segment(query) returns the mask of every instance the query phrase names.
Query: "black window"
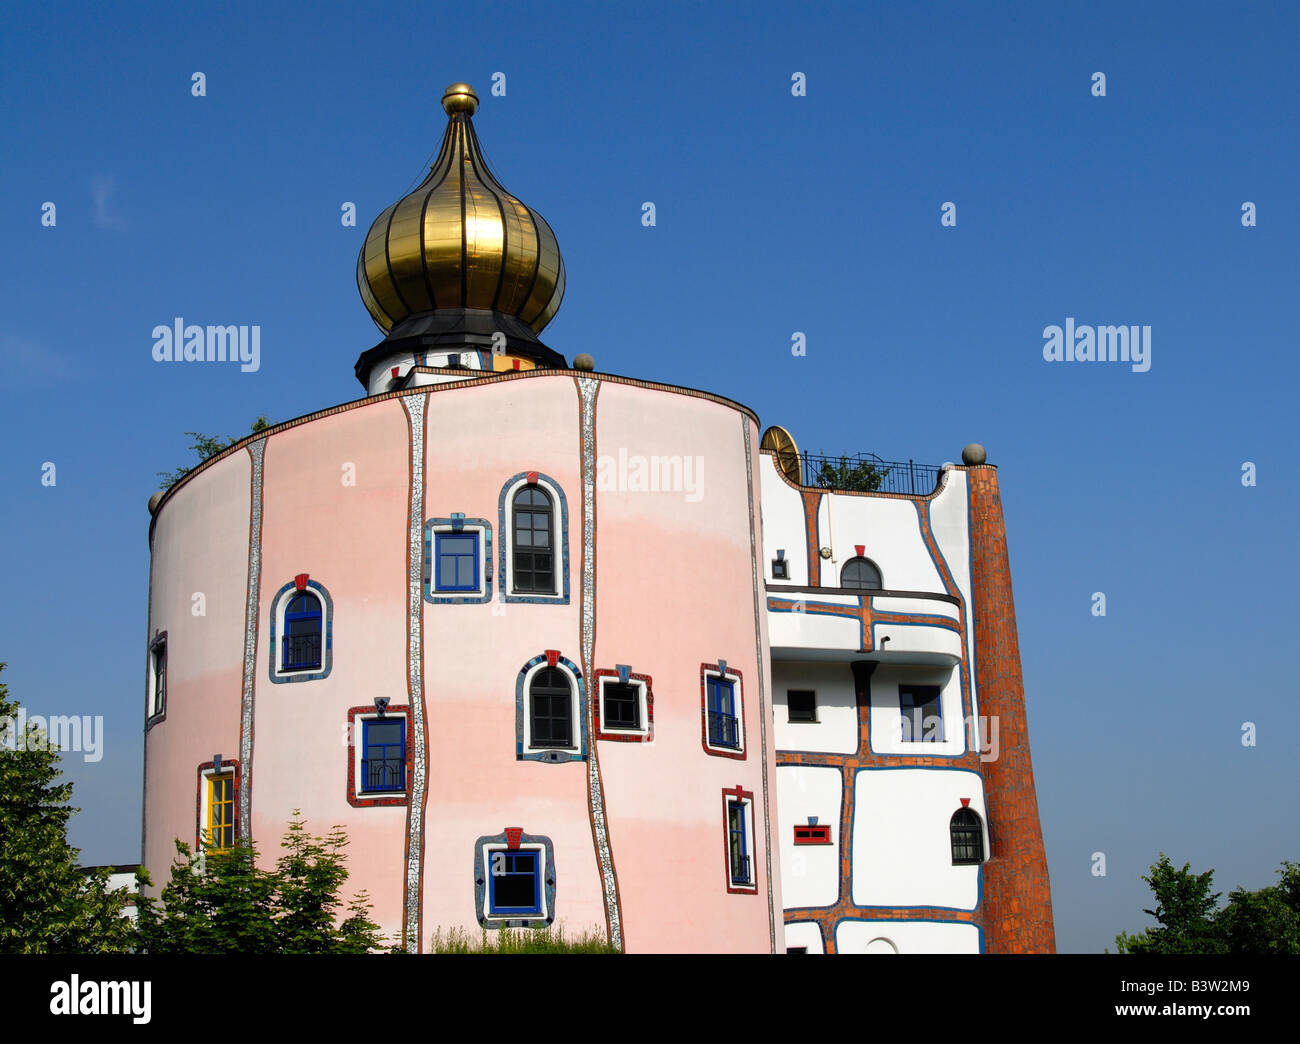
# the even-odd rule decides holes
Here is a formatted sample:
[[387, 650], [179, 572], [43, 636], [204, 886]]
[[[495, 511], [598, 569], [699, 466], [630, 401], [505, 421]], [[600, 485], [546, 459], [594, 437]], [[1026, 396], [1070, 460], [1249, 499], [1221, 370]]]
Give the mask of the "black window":
[[800, 947], [787, 947], [787, 954], [807, 954], [809, 949], [805, 946]]
[[640, 717], [640, 687], [631, 684], [609, 683], [604, 686], [603, 693], [604, 697], [603, 724], [604, 728], [625, 729], [637, 729], [641, 728]]
[[534, 676], [530, 688], [530, 716], [531, 748], [572, 748], [572, 701], [569, 681], [564, 672], [557, 668], [544, 667]]
[[165, 708], [166, 646], [165, 642], [160, 642], [154, 645], [152, 652], [153, 680], [153, 699], [150, 711], [151, 716], [163, 713]]
[[490, 900], [492, 914], [537, 914], [541, 912], [540, 878], [538, 852], [534, 850], [493, 852]]
[[291, 597], [285, 612], [285, 631], [283, 641], [283, 671], [319, 669], [321, 664], [322, 628], [323, 618], [320, 601], [312, 593], [302, 592]]
[[512, 530], [513, 592], [554, 594], [554, 511], [550, 496], [539, 487], [530, 485], [522, 488], [512, 499]]
[[940, 742], [944, 740], [940, 704], [940, 690], [938, 686], [912, 685], [900, 687], [900, 709], [902, 716], [902, 740], [910, 742]]
[[814, 691], [803, 691], [789, 690], [787, 694], [788, 718], [789, 722], [816, 722], [816, 700]]
[[848, 561], [841, 570], [840, 586], [844, 588], [870, 590], [882, 590], [882, 584], [881, 575], [878, 568], [869, 559], [858, 557]]
[[788, 562], [783, 559], [773, 559], [771, 565], [773, 579], [788, 579]]
[[982, 824], [979, 816], [968, 808], [961, 808], [954, 813], [950, 821], [951, 848], [953, 865], [981, 864], [984, 858]]

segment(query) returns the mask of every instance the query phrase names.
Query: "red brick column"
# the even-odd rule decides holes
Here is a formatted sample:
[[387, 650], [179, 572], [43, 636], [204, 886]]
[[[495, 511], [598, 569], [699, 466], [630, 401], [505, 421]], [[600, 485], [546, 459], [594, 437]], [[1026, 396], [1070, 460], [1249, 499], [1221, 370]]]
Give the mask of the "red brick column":
[[1055, 944], [1049, 882], [1030, 755], [1022, 674], [1004, 521], [996, 468], [987, 464], [968, 468], [973, 612], [978, 709], [981, 715], [999, 720], [999, 757], [983, 765], [991, 852], [984, 869], [985, 950], [990, 953], [1054, 953]]

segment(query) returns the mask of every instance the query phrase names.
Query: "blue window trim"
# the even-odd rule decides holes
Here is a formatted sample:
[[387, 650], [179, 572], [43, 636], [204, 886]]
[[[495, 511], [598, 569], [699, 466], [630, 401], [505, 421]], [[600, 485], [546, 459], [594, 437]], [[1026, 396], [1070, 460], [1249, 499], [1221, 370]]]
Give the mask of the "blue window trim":
[[[357, 792], [358, 796], [405, 793], [406, 787], [407, 736], [405, 715], [394, 714], [383, 718], [365, 718], [361, 719], [362, 729], [362, 747], [361, 754], [362, 776]], [[376, 788], [371, 788], [366, 785], [366, 765], [370, 758], [371, 747], [385, 751], [382, 759], [386, 762], [396, 760], [399, 767], [399, 783], [395, 786]], [[372, 743], [369, 738], [370, 728], [377, 724], [384, 725], [399, 724], [401, 729], [401, 737], [398, 744]], [[389, 747], [396, 747], [398, 753], [395, 759], [386, 753]]]
[[499, 559], [500, 599], [505, 602], [552, 604], [568, 604], [570, 600], [568, 519], [567, 500], [561, 486], [551, 477], [539, 471], [537, 475], [538, 482], [553, 499], [556, 512], [559, 516], [558, 525], [559, 542], [557, 567], [561, 578], [559, 594], [549, 596], [532, 594], [510, 594], [510, 579], [507, 569], [507, 543], [510, 534], [507, 517], [508, 496], [513, 488], [523, 480], [525, 485], [530, 472], [519, 472], [505, 482], [499, 495], [498, 512], [498, 531], [502, 534], [498, 555]]
[[[323, 619], [324, 607], [316, 593], [303, 590], [294, 592], [289, 596], [284, 616], [285, 630], [282, 646], [283, 659], [287, 661], [290, 651], [289, 641], [291, 625], [299, 621], [316, 622], [315, 629], [323, 640]], [[282, 661], [280, 668], [282, 672], [309, 670], [320, 670], [322, 662], [311, 664], [291, 664]], [[295, 612], [290, 610], [298, 602], [305, 604], [314, 604], [315, 609], [306, 609]]]
[[[446, 518], [432, 518], [425, 524], [424, 539], [423, 593], [425, 601], [434, 604], [480, 604], [492, 601], [493, 595], [492, 525], [485, 519], [454, 514]], [[438, 589], [435, 577], [438, 564], [436, 553], [436, 536], [456, 534], [482, 536], [476, 559], [476, 583], [473, 589], [460, 593], [447, 589]], [[483, 589], [479, 593], [480, 582]]]
[[[488, 879], [489, 888], [488, 909], [490, 917], [511, 917], [523, 915], [541, 915], [541, 876], [539, 864], [540, 850], [529, 848], [500, 853], [505, 859], [506, 874], [500, 876], [516, 876], [519, 872], [518, 867], [521, 862], [530, 863], [533, 882], [533, 901], [527, 906], [509, 906], [498, 904], [496, 897], [496, 886], [501, 877], [493, 873], [490, 864]], [[492, 852], [493, 860], [497, 853]]]
[[[473, 530], [467, 531], [463, 530], [459, 532], [452, 531], [434, 532], [433, 588], [440, 592], [478, 592], [480, 582], [479, 571], [479, 545], [478, 532]], [[453, 584], [443, 585], [442, 580], [442, 566], [445, 558], [455, 561], [458, 576], [460, 560], [466, 558], [470, 559], [472, 578], [469, 584]], [[473, 549], [467, 552], [444, 549], [444, 540], [448, 545], [453, 541], [464, 541], [469, 539]]]
[[[945, 742], [943, 715], [942, 687], [937, 685], [899, 685], [899, 705], [904, 733], [911, 729], [912, 735], [903, 742], [923, 743], [938, 743]], [[925, 703], [918, 705], [916, 700], [917, 690], [924, 690], [927, 695], [933, 692], [936, 711], [932, 717], [939, 721], [937, 734], [932, 734], [926, 724], [929, 719], [922, 717], [920, 736], [916, 735], [914, 727], [916, 718], [913, 712], [924, 707]]]
[[707, 709], [710, 715], [718, 715], [717, 724], [720, 732], [724, 732], [722, 718], [730, 718], [730, 727], [734, 733], [735, 743], [726, 743], [724, 735], [720, 738], [715, 737], [715, 719], [710, 717], [708, 723], [708, 745], [727, 750], [740, 750], [739, 720], [736, 713], [735, 682], [732, 678], [711, 675], [706, 675]]
[[323, 615], [322, 654], [321, 666], [318, 670], [295, 671], [288, 674], [279, 669], [281, 650], [277, 643], [277, 619], [283, 599], [297, 593], [296, 583], [291, 581], [280, 588], [270, 602], [270, 629], [268, 667], [270, 682], [278, 684], [325, 679], [332, 671], [332, 630], [334, 615], [332, 599], [326, 588], [315, 580], [308, 579], [305, 585], [321, 600]]
[[475, 906], [477, 919], [483, 928], [498, 929], [509, 927], [544, 927], [554, 923], [556, 916], [556, 883], [557, 875], [552, 840], [546, 836], [520, 833], [519, 846], [543, 854], [538, 876], [539, 899], [541, 894], [540, 889], [544, 885], [545, 904], [535, 913], [505, 913], [493, 915], [485, 904], [491, 902], [490, 887], [490, 850], [509, 850], [508, 835], [503, 832], [494, 836], [481, 836], [475, 841], [474, 853]]
[[584, 680], [581, 670], [576, 664], [561, 655], [557, 657], [556, 664], [566, 667], [576, 679], [578, 714], [574, 723], [579, 741], [576, 751], [549, 749], [526, 751], [524, 745], [528, 692], [527, 694], [528, 677], [533, 668], [548, 662], [545, 654], [530, 659], [521, 669], [517, 677], [516, 690], [516, 759], [523, 761], [536, 761], [551, 764], [587, 760], [587, 699]]

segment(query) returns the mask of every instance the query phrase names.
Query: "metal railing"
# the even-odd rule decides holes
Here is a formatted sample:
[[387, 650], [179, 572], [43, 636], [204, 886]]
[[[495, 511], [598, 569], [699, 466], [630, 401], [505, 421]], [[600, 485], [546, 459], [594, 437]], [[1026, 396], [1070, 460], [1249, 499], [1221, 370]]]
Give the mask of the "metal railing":
[[302, 635], [285, 635], [284, 640], [284, 655], [283, 670], [294, 670], [319, 668], [321, 663], [321, 637], [319, 633]]
[[362, 764], [363, 777], [365, 781], [364, 788], [367, 792], [405, 791], [405, 761], [393, 759], [363, 759]]
[[833, 456], [800, 452], [802, 485], [831, 489], [886, 492], [910, 495], [926, 495], [934, 491], [938, 484], [941, 467], [937, 465], [918, 464], [910, 460], [906, 462], [888, 462], [871, 453]]
[[732, 884], [752, 884], [750, 874], [750, 855], [741, 855], [737, 864], [733, 858], [733, 864], [731, 872]]
[[708, 711], [708, 731], [710, 745], [738, 749], [739, 745], [739, 736], [738, 721], [736, 716], [716, 711]]

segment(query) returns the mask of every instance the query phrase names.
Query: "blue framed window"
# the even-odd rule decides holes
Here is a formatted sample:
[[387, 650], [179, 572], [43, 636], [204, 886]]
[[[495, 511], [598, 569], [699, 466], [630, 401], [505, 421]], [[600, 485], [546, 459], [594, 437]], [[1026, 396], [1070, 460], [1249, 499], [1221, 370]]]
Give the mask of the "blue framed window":
[[709, 743], [714, 746], [739, 750], [739, 724], [735, 711], [735, 701], [734, 682], [728, 679], [710, 675], [706, 677], [706, 691]]
[[751, 885], [752, 881], [746, 831], [745, 803], [738, 801], [727, 801], [728, 817], [729, 854], [731, 883], [738, 885]]
[[489, 897], [490, 915], [505, 917], [541, 913], [541, 879], [538, 850], [499, 851], [490, 852]]
[[406, 764], [406, 720], [404, 715], [363, 721], [362, 793], [391, 792], [404, 792], [406, 788], [405, 768]]
[[320, 601], [314, 594], [305, 591], [292, 596], [285, 610], [284, 623], [282, 671], [318, 670], [321, 665], [323, 615]]
[[545, 667], [535, 674], [530, 687], [530, 748], [572, 748], [573, 744], [572, 688], [566, 674], [558, 668]]
[[475, 532], [435, 533], [435, 563], [434, 586], [437, 591], [465, 591], [474, 592], [479, 589], [479, 534]]
[[909, 742], [942, 742], [944, 738], [939, 686], [919, 685], [910, 685], [899, 687], [899, 699], [902, 718], [902, 739]]

